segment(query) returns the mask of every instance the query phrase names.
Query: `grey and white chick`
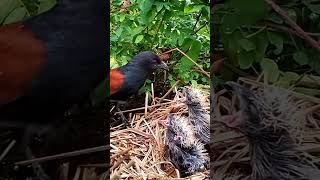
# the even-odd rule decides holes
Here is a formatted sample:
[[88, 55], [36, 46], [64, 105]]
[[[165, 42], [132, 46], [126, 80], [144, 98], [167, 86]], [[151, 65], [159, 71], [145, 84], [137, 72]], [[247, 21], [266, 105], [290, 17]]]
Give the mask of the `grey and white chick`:
[[196, 137], [203, 143], [205, 144], [209, 144], [210, 140], [210, 117], [209, 112], [208, 112], [204, 109], [203, 102], [203, 95], [198, 90], [191, 88], [184, 87], [184, 89], [183, 90], [186, 96], [185, 103], [187, 104], [188, 108], [189, 117], [188, 118], [190, 123], [193, 125]]
[[[267, 121], [276, 121], [276, 116], [281, 117], [283, 123], [290, 121], [291, 113], [281, 112], [281, 107], [288, 107], [293, 106], [288, 99], [290, 99], [287, 94], [283, 93], [272, 88], [265, 92], [272, 92], [270, 93], [263, 93], [259, 95], [254, 93], [249, 89], [243, 86], [233, 82], [227, 82], [225, 86], [226, 89], [234, 93], [239, 98], [239, 111], [233, 115], [226, 115], [221, 118], [224, 123], [229, 127], [236, 128], [246, 135], [250, 144], [250, 162], [252, 169], [250, 180], [289, 180], [293, 179], [298, 180], [315, 180], [320, 178], [320, 171], [299, 161], [296, 156], [296, 145], [292, 136], [287, 128], [281, 128], [284, 126], [276, 126], [264, 124]], [[275, 100], [273, 102], [269, 101], [273, 99]]]
[[167, 155], [169, 159], [181, 173], [183, 176], [195, 174], [193, 173], [204, 171], [208, 165], [209, 161], [209, 158], [203, 144], [195, 137], [194, 132], [186, 117], [172, 114], [170, 113], [167, 118], [167, 119], [162, 121], [162, 124], [167, 127], [166, 136], [165, 140], [168, 147], [167, 151]]

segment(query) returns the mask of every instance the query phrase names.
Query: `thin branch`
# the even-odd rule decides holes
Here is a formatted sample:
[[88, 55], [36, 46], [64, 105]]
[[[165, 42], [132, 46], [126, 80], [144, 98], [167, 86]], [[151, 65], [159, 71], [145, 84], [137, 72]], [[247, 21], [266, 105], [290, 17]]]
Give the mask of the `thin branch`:
[[192, 33], [192, 35], [196, 34], [198, 32], [203, 28], [206, 27], [207, 23], [206, 21], [206, 23], [197, 29], [197, 30]]
[[97, 152], [106, 151], [110, 150], [110, 146], [108, 145], [104, 145], [106, 146], [101, 146], [90, 148], [79, 150], [74, 151], [70, 152], [53, 155], [39, 158], [35, 158], [30, 160], [20, 161], [15, 163], [15, 165], [26, 165], [39, 162], [38, 163], [50, 160], [59, 159], [70, 157], [77, 156], [85, 154], [88, 154]]
[[202, 10], [198, 15], [196, 19], [196, 22], [193, 27], [193, 32], [195, 30], [196, 26], [198, 23], [202, 14]]
[[283, 10], [276, 4], [271, 0], [265, 0], [265, 2], [271, 6], [274, 10], [276, 12], [284, 19], [286, 23], [292, 27], [301, 37], [303, 39], [308, 43], [314, 48], [320, 52], [320, 45], [317, 41], [312, 38], [299, 26], [290, 18], [284, 10]]
[[172, 49], [168, 51], [161, 54], [160, 55], [169, 53], [173, 51], [178, 51], [185, 56], [199, 68], [203, 73], [204, 74], [209, 78], [210, 78], [209, 72], [208, 74], [206, 71], [204, 71], [202, 67], [191, 58], [178, 48], [173, 48], [175, 49]]

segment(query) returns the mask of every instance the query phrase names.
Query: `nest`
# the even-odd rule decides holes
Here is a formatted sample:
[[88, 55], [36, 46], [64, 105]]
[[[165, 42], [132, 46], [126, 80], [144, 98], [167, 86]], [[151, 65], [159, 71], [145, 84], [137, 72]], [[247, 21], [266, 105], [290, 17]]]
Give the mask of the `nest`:
[[[212, 116], [211, 130], [212, 138], [210, 147], [211, 149], [211, 172], [214, 176], [213, 179], [221, 179], [227, 177], [234, 177], [231, 179], [245, 179], [249, 178], [251, 172], [249, 152], [249, 145], [246, 137], [241, 133], [233, 129], [227, 127], [223, 124], [215, 120], [220, 117], [221, 114], [230, 114], [235, 111], [235, 100], [226, 93], [226, 90], [222, 90], [215, 93], [213, 108], [214, 108]], [[290, 90], [284, 90], [290, 95], [291, 101], [296, 107], [294, 108], [299, 111], [293, 115], [290, 114], [290, 118], [295, 120], [284, 123], [279, 118], [273, 122], [267, 122], [269, 125], [280, 126], [284, 124], [291, 127], [281, 127], [284, 128], [288, 128], [291, 135], [298, 145], [297, 158], [299, 158], [305, 163], [313, 167], [318, 169], [319, 165], [320, 139], [319, 141], [320, 119], [320, 99], [313, 97], [300, 94]], [[255, 90], [256, 93], [261, 93], [264, 89], [264, 84], [256, 80], [244, 78], [239, 78], [239, 83], [243, 84], [243, 85]]]
[[[161, 98], [154, 97], [153, 93], [150, 95], [146, 94], [146, 102], [144, 107], [123, 111], [124, 114], [129, 117], [130, 128], [123, 129], [121, 126], [111, 128], [110, 142], [111, 152], [111, 179], [207, 179], [210, 170], [187, 177], [182, 178], [178, 169], [175, 168], [165, 155], [166, 146], [164, 140], [166, 129], [159, 122], [167, 117], [169, 112], [178, 114], [187, 113], [187, 107], [180, 104], [178, 99], [182, 97], [182, 93], [173, 87]], [[249, 178], [251, 171], [248, 140], [241, 132], [234, 130], [215, 120], [221, 114], [230, 114], [235, 111], [235, 100], [224, 90], [216, 92], [213, 100], [214, 106], [214, 111], [212, 111], [211, 131], [210, 156], [210, 169], [211, 179], [225, 179], [240, 180]], [[294, 121], [287, 123], [293, 130], [292, 135], [295, 139], [298, 146], [297, 157], [309, 165], [318, 168], [320, 160], [319, 156], [320, 148], [320, 139], [318, 138], [320, 134], [320, 99], [294, 92], [290, 90], [284, 90], [289, 94], [300, 113], [294, 114], [299, 121]], [[244, 85], [252, 89], [256, 89], [257, 93], [262, 92], [264, 85], [258, 80], [254, 80], [240, 77], [239, 82]], [[210, 106], [209, 89], [204, 88], [202, 92], [204, 92], [205, 106], [208, 111]], [[281, 121], [277, 122], [266, 122], [274, 125], [284, 125]], [[175, 96], [172, 98], [164, 98], [171, 93]]]
[[[208, 175], [209, 171], [201, 172], [188, 177], [182, 178], [180, 173], [167, 158], [165, 154], [166, 150], [165, 135], [166, 129], [159, 122], [167, 117], [169, 112], [177, 114], [187, 113], [187, 106], [178, 101], [182, 97], [182, 93], [175, 88], [172, 88], [161, 98], [154, 97], [153, 93], [150, 96], [151, 104], [148, 104], [149, 94], [146, 95], [145, 107], [124, 111], [122, 112], [129, 117], [129, 127], [125, 129], [120, 126], [111, 128], [110, 140], [111, 166], [110, 170], [111, 174], [110, 179], [191, 179], [205, 179]], [[202, 91], [206, 100], [204, 104], [208, 111], [210, 107], [209, 98], [209, 90], [202, 90]], [[173, 91], [175, 95], [171, 100], [164, 98]]]

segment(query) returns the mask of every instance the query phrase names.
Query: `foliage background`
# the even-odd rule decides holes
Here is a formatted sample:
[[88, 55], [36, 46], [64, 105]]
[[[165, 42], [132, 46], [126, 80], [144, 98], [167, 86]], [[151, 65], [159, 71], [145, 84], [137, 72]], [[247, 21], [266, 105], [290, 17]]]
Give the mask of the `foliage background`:
[[52, 8], [57, 2], [56, 0], [1, 0], [0, 3], [0, 25], [10, 24], [11, 23], [23, 20], [30, 17], [43, 13]]
[[[224, 66], [220, 71], [217, 80], [235, 80], [240, 76], [250, 77], [257, 76], [263, 73], [266, 82], [275, 84], [286, 88], [295, 87], [294, 90], [309, 95], [320, 97], [320, 80], [319, 76], [320, 72], [320, 52], [314, 48], [307, 42], [303, 40], [297, 31], [288, 25], [287, 21], [285, 20], [268, 5], [265, 0], [228, 0], [226, 1], [218, 1], [213, 5], [212, 12], [212, 19], [214, 40], [213, 47], [215, 60], [225, 59]], [[314, 40], [320, 45], [320, 1], [316, 0], [301, 0], [285, 1], [273, 0], [277, 5]]]
[[[110, 68], [114, 68], [125, 65], [132, 57], [142, 51], [151, 50], [159, 54], [171, 49], [178, 48], [182, 50], [200, 65], [203, 69], [208, 70], [210, 65], [209, 53], [210, 45], [209, 20], [210, 14], [209, 2], [198, 0], [179, 1], [161, 0], [131, 0], [130, 2], [125, 0], [111, 0], [111, 28], [110, 33], [111, 53]], [[208, 78], [199, 72], [194, 64], [180, 53], [176, 51], [170, 54], [170, 58], [167, 62], [171, 69], [168, 78], [171, 85], [177, 80], [181, 80], [182, 84], [208, 84]], [[148, 90], [149, 86], [145, 86], [144, 90]], [[149, 83], [152, 81], [146, 81]]]

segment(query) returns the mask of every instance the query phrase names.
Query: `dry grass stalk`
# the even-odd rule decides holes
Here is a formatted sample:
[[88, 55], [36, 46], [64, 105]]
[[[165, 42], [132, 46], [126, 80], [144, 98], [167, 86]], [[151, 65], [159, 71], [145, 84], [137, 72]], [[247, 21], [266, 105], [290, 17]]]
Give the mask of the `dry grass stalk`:
[[[165, 154], [165, 144], [164, 140], [165, 134], [165, 129], [159, 122], [167, 117], [169, 112], [173, 112], [177, 114], [181, 114], [187, 112], [187, 107], [179, 101], [182, 93], [175, 88], [171, 88], [167, 94], [175, 92], [176, 96], [173, 100], [165, 99], [166, 95], [161, 98], [154, 97], [153, 93], [148, 97], [152, 97], [152, 103], [145, 102], [145, 106], [131, 110], [123, 111], [123, 113], [133, 113], [131, 121], [131, 127], [126, 129], [121, 129], [120, 126], [112, 128], [110, 137], [111, 139], [111, 170], [110, 168], [111, 178], [118, 179], [190, 179], [190, 177], [186, 178], [181, 178], [178, 170], [174, 167], [172, 163], [167, 160]], [[203, 179], [206, 175], [205, 173], [201, 173], [191, 176], [194, 179]], [[209, 93], [206, 91], [205, 95], [207, 100], [205, 105], [208, 110], [209, 108]]]

